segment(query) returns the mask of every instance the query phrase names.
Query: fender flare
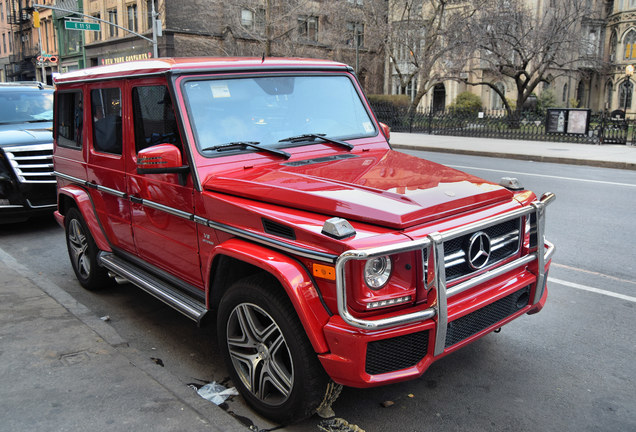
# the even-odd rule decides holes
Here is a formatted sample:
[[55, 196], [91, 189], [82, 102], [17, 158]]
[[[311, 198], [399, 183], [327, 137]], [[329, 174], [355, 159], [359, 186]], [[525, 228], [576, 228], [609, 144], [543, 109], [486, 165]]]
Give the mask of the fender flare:
[[[287, 294], [315, 351], [319, 353], [325, 353], [329, 351], [328, 345], [324, 335], [323, 328], [331, 318], [321, 301], [320, 296], [313, 280], [304, 266], [294, 259], [280, 252], [252, 243], [239, 239], [233, 238], [218, 245], [210, 256], [207, 268], [210, 273], [215, 258], [224, 255], [247, 263], [260, 268], [267, 272], [277, 279]], [[208, 297], [214, 287], [208, 286], [211, 282], [211, 275], [206, 276]]]
[[[110, 252], [112, 251], [109, 243], [102, 229], [98, 219], [95, 213], [93, 204], [87, 191], [80, 187], [73, 185], [70, 185], [59, 188], [58, 195], [64, 195], [74, 201], [83, 217], [94, 240], [98, 248], [103, 251]], [[60, 197], [58, 196], [58, 204], [60, 201]], [[62, 213], [62, 207], [58, 210]]]

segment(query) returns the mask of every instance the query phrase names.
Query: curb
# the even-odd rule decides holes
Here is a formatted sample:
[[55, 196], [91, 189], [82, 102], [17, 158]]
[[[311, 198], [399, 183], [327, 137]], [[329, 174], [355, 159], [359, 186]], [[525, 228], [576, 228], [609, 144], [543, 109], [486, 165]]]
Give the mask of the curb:
[[504, 158], [528, 161], [567, 164], [583, 166], [589, 166], [605, 168], [636, 170], [636, 163], [628, 162], [622, 162], [569, 158], [511, 153], [496, 153], [484, 151], [449, 148], [431, 147], [423, 145], [395, 144], [392, 142], [391, 147], [395, 149], [399, 149], [416, 150], [433, 152], [457, 154], [498, 158]]

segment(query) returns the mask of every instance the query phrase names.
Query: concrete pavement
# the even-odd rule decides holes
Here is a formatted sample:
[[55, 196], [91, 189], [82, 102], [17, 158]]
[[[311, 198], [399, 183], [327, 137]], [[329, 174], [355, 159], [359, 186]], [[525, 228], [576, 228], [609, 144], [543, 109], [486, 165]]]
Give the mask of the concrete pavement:
[[149, 359], [141, 356], [124, 341], [109, 324], [103, 321], [44, 276], [33, 274], [0, 248], [0, 393], [1, 431], [126, 431], [224, 431], [247, 430], [240, 423], [220, 408], [197, 395], [195, 391]]
[[505, 158], [592, 166], [636, 170], [636, 146], [618, 145], [600, 145], [554, 142], [513, 140], [432, 135], [415, 133], [391, 133], [391, 145], [396, 149], [409, 149]]

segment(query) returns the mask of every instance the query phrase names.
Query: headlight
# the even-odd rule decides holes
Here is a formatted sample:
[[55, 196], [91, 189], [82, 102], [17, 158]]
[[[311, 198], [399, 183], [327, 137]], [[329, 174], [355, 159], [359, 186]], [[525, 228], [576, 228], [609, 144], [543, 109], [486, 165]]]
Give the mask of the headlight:
[[365, 283], [372, 289], [376, 290], [381, 288], [388, 282], [392, 269], [391, 259], [387, 256], [380, 257], [371, 259], [366, 262], [364, 270]]

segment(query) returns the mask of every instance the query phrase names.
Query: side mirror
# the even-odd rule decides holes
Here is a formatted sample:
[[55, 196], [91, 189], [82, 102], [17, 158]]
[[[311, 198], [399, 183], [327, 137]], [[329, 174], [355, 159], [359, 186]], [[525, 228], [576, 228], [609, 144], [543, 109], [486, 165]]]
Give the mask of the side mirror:
[[182, 164], [181, 152], [175, 145], [166, 143], [152, 146], [139, 151], [137, 157], [137, 174], [168, 174], [172, 173], [179, 174], [180, 184], [185, 184], [185, 176], [189, 171], [189, 166]]
[[383, 133], [387, 140], [388, 142], [390, 139], [390, 128], [387, 124], [380, 122], [379, 124], [381, 128]]

